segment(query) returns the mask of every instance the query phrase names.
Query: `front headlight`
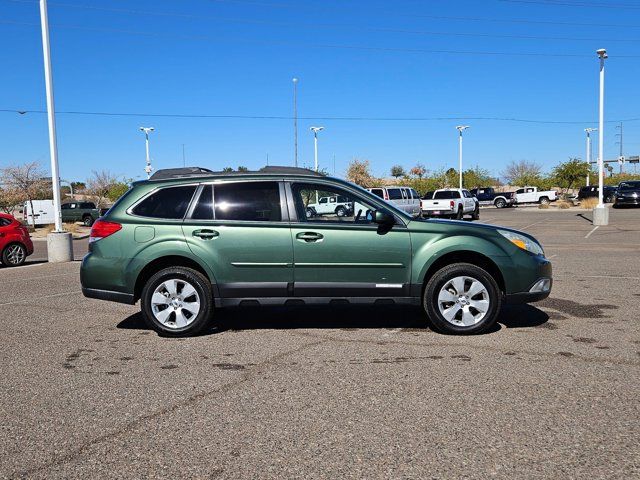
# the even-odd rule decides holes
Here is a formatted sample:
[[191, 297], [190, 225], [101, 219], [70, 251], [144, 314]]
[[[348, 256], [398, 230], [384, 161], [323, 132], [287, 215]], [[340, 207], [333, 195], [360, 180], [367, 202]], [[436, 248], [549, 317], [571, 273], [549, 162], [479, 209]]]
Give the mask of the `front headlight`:
[[544, 252], [540, 244], [530, 239], [529, 237], [512, 232], [503, 230], [497, 230], [500, 234], [517, 246], [522, 249], [530, 252], [536, 255], [540, 255], [544, 256]]

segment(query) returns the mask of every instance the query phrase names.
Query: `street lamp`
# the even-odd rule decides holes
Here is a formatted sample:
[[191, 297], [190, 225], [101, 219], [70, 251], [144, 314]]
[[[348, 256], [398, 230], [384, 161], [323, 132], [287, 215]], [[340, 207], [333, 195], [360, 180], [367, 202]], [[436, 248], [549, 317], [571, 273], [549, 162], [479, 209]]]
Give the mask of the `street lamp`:
[[471, 127], [467, 126], [460, 125], [455, 127], [459, 132], [459, 188], [461, 189], [463, 188], [462, 165], [462, 143], [463, 131]]
[[296, 168], [298, 165], [298, 141], [297, 118], [297, 88], [298, 78], [294, 77], [292, 80], [293, 84], [293, 99], [294, 121], [294, 164]]
[[310, 127], [310, 130], [313, 132], [314, 136], [314, 169], [317, 173], [318, 169], [318, 132], [322, 131], [325, 127]]
[[586, 178], [586, 186], [590, 186], [590, 177], [592, 157], [591, 139], [590, 134], [595, 131], [599, 130], [596, 128], [585, 128], [584, 130], [586, 133], [586, 160], [589, 166], [589, 171]]
[[55, 230], [47, 235], [47, 254], [49, 262], [68, 262], [73, 260], [73, 245], [71, 233], [64, 231], [62, 223], [60, 189], [60, 179], [57, 149], [57, 141], [55, 115], [53, 79], [50, 49], [47, 0], [40, 0], [41, 33], [42, 39], [45, 81], [50, 156], [53, 200], [55, 212]]
[[150, 156], [149, 149], [149, 133], [154, 131], [154, 127], [140, 127], [140, 131], [143, 131], [145, 134], [146, 157], [146, 165], [144, 170], [147, 174], [147, 178], [150, 178], [151, 172], [154, 170], [151, 166]]
[[604, 91], [605, 69], [605, 61], [608, 57], [606, 49], [600, 49], [596, 52], [600, 60], [600, 75], [599, 98], [599, 127], [598, 131], [599, 137], [598, 154], [599, 185], [598, 200], [598, 204], [593, 211], [593, 225], [608, 225], [608, 210], [605, 206], [603, 201], [604, 161], [603, 153], [604, 145]]

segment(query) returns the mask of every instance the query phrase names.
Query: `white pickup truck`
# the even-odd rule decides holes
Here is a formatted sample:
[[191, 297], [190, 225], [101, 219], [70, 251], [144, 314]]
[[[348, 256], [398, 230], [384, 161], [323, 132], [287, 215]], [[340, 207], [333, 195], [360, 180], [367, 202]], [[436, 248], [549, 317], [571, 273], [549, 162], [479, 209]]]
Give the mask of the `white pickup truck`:
[[421, 201], [421, 207], [422, 215], [426, 217], [436, 216], [462, 219], [464, 215], [470, 214], [474, 220], [479, 220], [479, 202], [468, 190], [462, 189], [441, 189], [433, 192], [433, 194], [427, 194]]
[[516, 204], [537, 203], [544, 204], [548, 204], [553, 201], [557, 201], [557, 196], [556, 192], [551, 190], [545, 191], [539, 191], [537, 187], [526, 186], [526, 187], [516, 190], [515, 194]]

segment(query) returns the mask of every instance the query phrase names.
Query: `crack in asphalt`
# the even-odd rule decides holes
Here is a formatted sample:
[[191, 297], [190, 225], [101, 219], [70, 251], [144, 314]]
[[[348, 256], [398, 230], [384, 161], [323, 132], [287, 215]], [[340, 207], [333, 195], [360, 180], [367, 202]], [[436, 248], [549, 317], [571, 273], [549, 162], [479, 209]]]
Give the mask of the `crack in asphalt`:
[[262, 374], [261, 369], [267, 366], [277, 364], [279, 360], [326, 342], [326, 340], [320, 339], [270, 357], [266, 360], [242, 371], [241, 377], [233, 381], [226, 383], [215, 389], [195, 394], [181, 401], [137, 418], [125, 424], [116, 430], [97, 437], [85, 443], [71, 452], [55, 457], [51, 460], [41, 465], [10, 474], [8, 478], [21, 478], [28, 477], [34, 474], [68, 462], [87, 452], [91, 447], [134, 431], [135, 428], [147, 421], [152, 420], [194, 404], [203, 399], [215, 394], [222, 393], [251, 380], [255, 377], [255, 373]]

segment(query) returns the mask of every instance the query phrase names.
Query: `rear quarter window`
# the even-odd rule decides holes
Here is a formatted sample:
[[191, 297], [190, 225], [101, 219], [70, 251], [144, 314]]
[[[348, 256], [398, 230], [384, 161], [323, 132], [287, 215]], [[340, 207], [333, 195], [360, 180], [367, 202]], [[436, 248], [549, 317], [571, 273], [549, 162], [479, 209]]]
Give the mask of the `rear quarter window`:
[[397, 200], [402, 199], [402, 194], [400, 189], [398, 188], [391, 188], [387, 190], [388, 194], [389, 200]]
[[132, 209], [132, 213], [138, 216], [163, 219], [181, 219], [184, 217], [193, 195], [196, 189], [195, 185], [188, 186], [166, 187], [154, 192], [143, 200]]

